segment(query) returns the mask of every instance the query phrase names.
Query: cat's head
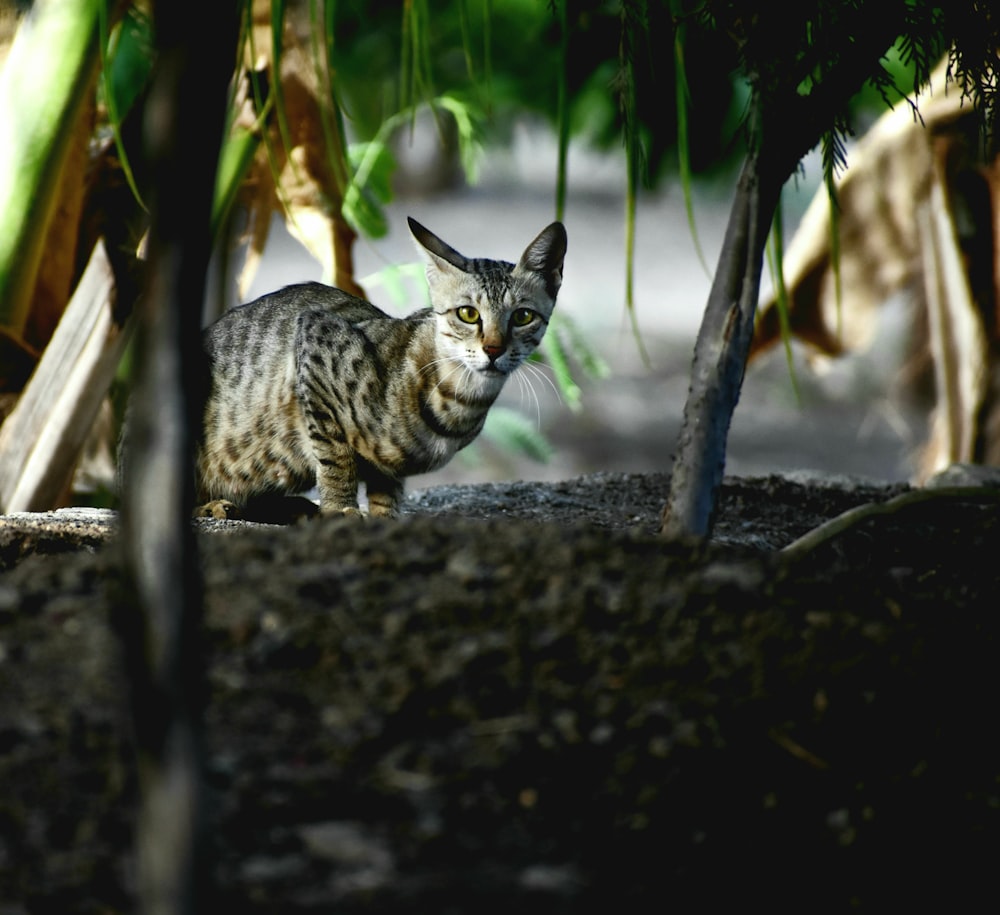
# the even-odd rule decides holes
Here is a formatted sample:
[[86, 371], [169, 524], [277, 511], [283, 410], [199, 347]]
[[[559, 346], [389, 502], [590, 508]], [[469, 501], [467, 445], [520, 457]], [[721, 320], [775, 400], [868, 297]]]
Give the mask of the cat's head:
[[568, 237], [562, 223], [555, 222], [548, 226], [528, 245], [517, 264], [502, 261], [466, 258], [410, 217], [408, 221], [412, 234], [427, 256], [427, 275], [432, 305], [439, 327], [439, 354], [456, 361], [486, 378], [504, 379], [529, 357], [542, 339], [552, 313], [561, 282]]

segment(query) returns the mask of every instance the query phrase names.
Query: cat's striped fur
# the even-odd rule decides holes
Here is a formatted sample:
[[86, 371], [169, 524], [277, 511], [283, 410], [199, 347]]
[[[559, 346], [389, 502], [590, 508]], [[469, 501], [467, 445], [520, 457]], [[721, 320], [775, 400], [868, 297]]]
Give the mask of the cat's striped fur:
[[567, 234], [560, 223], [552, 223], [531, 242], [517, 264], [464, 257], [412, 219], [409, 228], [427, 256], [431, 307], [396, 319], [366, 301], [317, 283], [290, 286], [227, 313], [204, 332], [211, 377], [195, 471], [200, 500], [225, 500], [240, 507], [262, 495], [301, 492], [317, 484], [323, 514], [358, 513], [358, 484], [364, 482], [371, 515], [395, 515], [399, 507], [405, 477], [439, 468], [476, 437], [508, 376], [532, 354], [546, 331], [561, 281]]

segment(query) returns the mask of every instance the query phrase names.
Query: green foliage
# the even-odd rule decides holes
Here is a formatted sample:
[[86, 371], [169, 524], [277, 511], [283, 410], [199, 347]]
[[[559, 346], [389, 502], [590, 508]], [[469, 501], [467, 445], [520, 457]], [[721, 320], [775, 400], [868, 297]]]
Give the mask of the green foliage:
[[55, 211], [60, 174], [82, 110], [90, 98], [100, 61], [97, 38], [102, 4], [99, 0], [83, 0], [74, 4], [42, 5], [34, 15], [31, 30], [20, 31], [0, 73], [0, 212], [3, 222], [0, 234], [0, 327], [14, 339], [20, 338], [30, 311], [32, 293], [51, 214]]
[[558, 158], [557, 162], [555, 215], [557, 220], [563, 220], [565, 216], [566, 199], [568, 180], [568, 155], [570, 135], [569, 95], [568, 82], [569, 50], [569, 33], [567, 13], [568, 0], [554, 4], [559, 30], [559, 65], [557, 75], [557, 99], [555, 120], [558, 140]]
[[220, 156], [211, 216], [211, 233], [213, 238], [219, 237], [222, 227], [228, 219], [242, 183], [259, 147], [261, 140], [260, 132], [243, 128], [238, 128], [231, 131], [225, 136]]
[[435, 100], [435, 106], [449, 113], [453, 119], [456, 127], [459, 146], [459, 154], [466, 180], [473, 184], [477, 181], [479, 164], [483, 149], [482, 137], [483, 133], [482, 125], [485, 118], [484, 113], [475, 102], [456, 93], [446, 93]]
[[791, 333], [789, 317], [789, 300], [782, 267], [784, 247], [783, 214], [782, 205], [779, 199], [772, 226], [767, 252], [768, 266], [775, 288], [775, 299], [781, 330], [781, 334], [790, 378], [796, 401], [801, 402], [801, 395], [795, 370], [791, 339]]
[[136, 200], [142, 205], [142, 197], [133, 172], [131, 160], [122, 136], [122, 120], [131, 110], [148, 82], [152, 66], [152, 43], [151, 24], [148, 14], [136, 7], [129, 7], [114, 30], [110, 29], [107, 4], [102, 2], [100, 9], [101, 80], [99, 86], [99, 99], [104, 103], [124, 176]]
[[548, 461], [553, 453], [553, 448], [546, 438], [524, 414], [503, 406], [494, 406], [487, 416], [483, 431], [484, 436], [505, 449], [518, 451], [535, 460], [543, 463]]
[[688, 136], [688, 115], [691, 97], [691, 93], [684, 68], [684, 24], [680, 23], [674, 35], [674, 80], [676, 88], [677, 112], [677, 162], [680, 170], [681, 186], [684, 191], [684, 210], [687, 214], [688, 225], [698, 259], [709, 274], [708, 263], [702, 250], [694, 217], [694, 204], [691, 198], [691, 153]]
[[583, 409], [581, 389], [574, 378], [573, 363], [590, 379], [600, 379], [609, 376], [609, 367], [572, 318], [557, 311], [552, 315], [547, 333], [542, 342], [539, 352], [532, 357], [531, 362], [545, 360], [552, 372], [557, 393], [573, 412], [579, 412]]
[[396, 166], [396, 160], [382, 139], [353, 144], [348, 147], [348, 159], [352, 175], [343, 200], [343, 215], [355, 230], [369, 238], [380, 238], [388, 233], [388, 225], [382, 207], [391, 201], [392, 195], [391, 179]]

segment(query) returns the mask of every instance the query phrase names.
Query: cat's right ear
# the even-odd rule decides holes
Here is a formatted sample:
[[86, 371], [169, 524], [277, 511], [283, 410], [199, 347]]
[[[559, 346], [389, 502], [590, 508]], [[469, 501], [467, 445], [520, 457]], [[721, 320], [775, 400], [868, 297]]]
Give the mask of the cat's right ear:
[[442, 268], [446, 264], [464, 272], [468, 271], [468, 263], [465, 257], [444, 242], [428, 229], [411, 217], [407, 217], [408, 224], [413, 237], [424, 250], [431, 255], [433, 262]]
[[563, 265], [567, 247], [567, 233], [561, 222], [554, 222], [545, 228], [528, 246], [515, 268], [515, 272], [529, 272], [538, 274], [544, 278], [547, 292], [551, 298], [555, 299], [562, 282]]

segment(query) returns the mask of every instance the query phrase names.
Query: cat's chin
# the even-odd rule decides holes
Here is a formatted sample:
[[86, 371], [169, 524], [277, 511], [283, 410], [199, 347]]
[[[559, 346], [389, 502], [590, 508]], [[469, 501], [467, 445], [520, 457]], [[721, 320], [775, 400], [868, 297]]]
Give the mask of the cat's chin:
[[470, 388], [476, 388], [482, 394], [497, 394], [504, 385], [510, 373], [494, 365], [474, 367], [470, 376], [467, 376]]
[[489, 365], [476, 369], [475, 371], [483, 386], [497, 386], [502, 385], [512, 372], [505, 370], [494, 365]]

